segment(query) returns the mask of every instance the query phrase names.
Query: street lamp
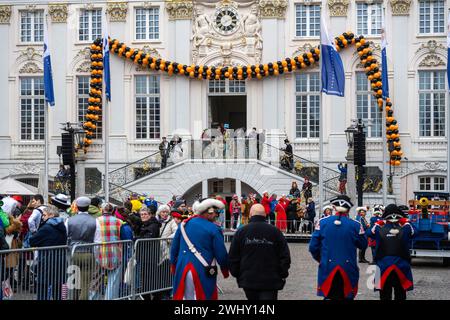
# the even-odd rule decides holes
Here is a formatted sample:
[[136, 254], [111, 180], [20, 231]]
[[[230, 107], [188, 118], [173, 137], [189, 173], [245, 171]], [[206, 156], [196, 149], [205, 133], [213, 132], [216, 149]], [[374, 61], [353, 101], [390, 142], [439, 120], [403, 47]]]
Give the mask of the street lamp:
[[66, 132], [62, 132], [62, 145], [61, 149], [63, 158], [63, 165], [69, 165], [70, 171], [70, 193], [71, 201], [75, 201], [76, 179], [76, 172], [75, 168], [76, 160], [76, 151], [83, 148], [85, 137], [85, 132], [81, 126], [77, 123], [66, 122], [61, 124], [65, 126], [61, 129]]

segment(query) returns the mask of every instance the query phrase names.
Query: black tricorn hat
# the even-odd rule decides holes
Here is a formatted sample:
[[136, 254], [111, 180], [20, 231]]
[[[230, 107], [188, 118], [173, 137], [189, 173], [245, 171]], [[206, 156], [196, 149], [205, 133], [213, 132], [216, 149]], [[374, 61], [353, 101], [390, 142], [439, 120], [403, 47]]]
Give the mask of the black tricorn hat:
[[404, 218], [406, 215], [397, 205], [393, 204], [388, 204], [390, 205], [386, 206], [382, 216], [382, 219], [387, 220], [397, 220], [401, 218]]

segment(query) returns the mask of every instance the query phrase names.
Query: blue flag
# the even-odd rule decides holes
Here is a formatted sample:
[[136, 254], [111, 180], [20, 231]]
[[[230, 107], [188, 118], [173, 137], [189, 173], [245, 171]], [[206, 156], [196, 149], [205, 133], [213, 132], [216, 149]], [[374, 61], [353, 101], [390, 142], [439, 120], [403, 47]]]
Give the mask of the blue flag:
[[108, 36], [109, 38], [108, 32], [107, 25], [106, 12], [103, 16], [103, 21], [102, 25], [103, 31], [103, 69], [104, 67], [103, 74], [105, 86], [105, 91], [106, 97], [110, 102], [111, 100], [111, 92], [110, 71], [110, 56], [109, 47]]
[[382, 56], [382, 98], [385, 99], [389, 97], [389, 91], [388, 74], [388, 70], [386, 54], [387, 41], [386, 39], [385, 26], [383, 26], [381, 30], [381, 42], [382, 48], [381, 52]]
[[342, 61], [339, 54], [335, 48], [334, 39], [329, 36], [326, 21], [326, 17], [322, 6], [321, 31], [321, 53], [322, 64], [321, 73], [322, 87], [321, 91], [329, 95], [335, 95], [343, 97], [345, 89], [345, 75]]
[[447, 55], [448, 53], [447, 62], [447, 77], [449, 89], [450, 92], [450, 67], [449, 63], [450, 59], [450, 11], [448, 17], [448, 18], [447, 43]]
[[50, 53], [48, 45], [48, 39], [46, 21], [44, 21], [44, 52], [43, 56], [44, 74], [44, 85], [45, 101], [52, 106], [56, 105], [55, 104], [54, 93], [52, 73], [51, 60]]

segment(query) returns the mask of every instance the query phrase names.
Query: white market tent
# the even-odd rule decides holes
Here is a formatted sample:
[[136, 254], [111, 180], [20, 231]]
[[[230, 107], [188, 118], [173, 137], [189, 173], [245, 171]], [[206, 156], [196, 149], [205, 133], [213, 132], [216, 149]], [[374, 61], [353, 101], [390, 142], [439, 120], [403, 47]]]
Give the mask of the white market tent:
[[6, 178], [1, 180], [0, 181], [0, 194], [3, 195], [34, 195], [38, 193], [38, 189], [37, 188], [27, 184], [18, 181], [12, 178]]

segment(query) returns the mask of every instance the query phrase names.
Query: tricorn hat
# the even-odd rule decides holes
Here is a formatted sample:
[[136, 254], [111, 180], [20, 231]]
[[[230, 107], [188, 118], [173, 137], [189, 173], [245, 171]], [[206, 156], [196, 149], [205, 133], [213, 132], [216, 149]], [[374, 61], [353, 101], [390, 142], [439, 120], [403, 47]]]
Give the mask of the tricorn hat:
[[344, 195], [340, 195], [330, 200], [330, 204], [334, 206], [334, 209], [338, 212], [348, 212], [353, 205], [353, 204], [348, 196]]
[[399, 220], [400, 218], [404, 218], [405, 216], [405, 214], [397, 205], [393, 204], [389, 204], [385, 209], [382, 216], [382, 219], [392, 221], [394, 222]]

